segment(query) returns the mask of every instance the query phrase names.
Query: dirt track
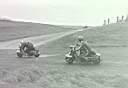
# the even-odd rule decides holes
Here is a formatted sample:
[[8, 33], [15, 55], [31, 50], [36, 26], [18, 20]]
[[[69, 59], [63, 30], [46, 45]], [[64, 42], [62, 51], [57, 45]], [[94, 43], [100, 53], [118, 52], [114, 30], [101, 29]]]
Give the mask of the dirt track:
[[[1, 65], [0, 69], [5, 68], [3, 67], [7, 68], [6, 67], [14, 70], [15, 69], [16, 69], [21, 66], [22, 68], [23, 64], [27, 63], [25, 62], [27, 61], [23, 59], [23, 61], [22, 59], [23, 63], [19, 61], [22, 61], [18, 59], [15, 52], [17, 51], [15, 49], [19, 48], [18, 47], [19, 42], [22, 40], [28, 41], [32, 42], [37, 48], [39, 46], [47, 43], [60, 38], [71, 34], [74, 33], [81, 31], [83, 30], [71, 30], [73, 31], [63, 32], [57, 33], [46, 35], [37, 36], [26, 38], [18, 39], [4, 42], [0, 42], [0, 65]], [[48, 55], [41, 54], [40, 57], [41, 58], [50, 57], [57, 56], [60, 54]], [[30, 58], [27, 58], [28, 62]]]
[[20, 41], [23, 40], [32, 42], [35, 46], [39, 46], [47, 43], [48, 42], [55, 40], [68, 35], [81, 31], [82, 31], [82, 29], [80, 30], [76, 30], [65, 32], [56, 33], [47, 35], [35, 36], [36, 37], [23, 38], [9, 41], [4, 42], [0, 42], [0, 49], [17, 49], [17, 47]]

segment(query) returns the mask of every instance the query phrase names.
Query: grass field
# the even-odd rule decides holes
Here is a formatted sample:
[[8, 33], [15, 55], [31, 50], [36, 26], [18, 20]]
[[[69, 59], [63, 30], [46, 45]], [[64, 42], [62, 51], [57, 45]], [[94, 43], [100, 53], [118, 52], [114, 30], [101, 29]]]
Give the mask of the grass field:
[[[25, 58], [21, 59], [17, 58], [15, 54], [15, 50], [0, 50], [0, 85], [1, 88], [128, 88], [128, 70], [127, 72], [128, 64], [128, 58], [127, 60], [128, 54], [127, 55], [128, 50], [127, 44], [128, 44], [127, 40], [128, 34], [127, 36], [128, 31], [127, 30], [128, 28], [127, 23], [119, 23], [117, 24], [112, 24], [100, 27], [96, 27], [64, 37], [48, 43], [46, 45], [40, 46], [41, 55], [42, 54], [59, 54], [58, 56], [50, 57], [29, 58]], [[89, 65], [77, 63], [72, 64], [74, 65], [69, 65], [65, 63], [64, 56], [66, 52], [67, 54], [69, 44], [74, 44], [78, 35], [83, 35], [84, 37], [89, 43], [96, 51], [101, 53], [102, 63], [98, 65]], [[5, 54], [8, 53], [8, 55]]]
[[3, 41], [11, 40], [20, 38], [24, 38], [32, 36], [45, 35], [47, 34], [60, 32], [65, 31], [72, 30], [72, 28], [66, 28], [58, 26], [57, 26], [46, 24], [33, 23], [29, 22], [24, 22], [8, 21], [0, 20], [0, 35], [1, 39], [0, 37], [0, 42]]
[[98, 48], [99, 46], [99, 48], [102, 47], [100, 48], [104, 47], [102, 48], [107, 47], [127, 47], [128, 45], [128, 25], [127, 25], [128, 23], [123, 22], [123, 23], [112, 24], [104, 26], [98, 27], [89, 28], [88, 30], [85, 30], [71, 35], [67, 36], [55, 41], [44, 47], [41, 48], [43, 48], [47, 50], [48, 50], [47, 52], [49, 52], [49, 48], [50, 49], [53, 49], [51, 50], [50, 51], [50, 52], [53, 51], [54, 51], [53, 54], [56, 50], [57, 53], [61, 51], [64, 52], [67, 50], [69, 45], [74, 44], [75, 44], [76, 41], [78, 36], [81, 35], [83, 35], [85, 40], [87, 40], [90, 45], [90, 46]]

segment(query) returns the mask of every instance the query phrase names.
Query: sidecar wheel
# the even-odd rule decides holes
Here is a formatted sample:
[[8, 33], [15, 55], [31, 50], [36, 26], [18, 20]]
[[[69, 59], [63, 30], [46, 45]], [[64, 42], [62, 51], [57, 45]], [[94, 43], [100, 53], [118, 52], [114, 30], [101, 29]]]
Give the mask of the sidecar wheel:
[[93, 64], [99, 64], [101, 61], [100, 56], [95, 60], [94, 59]]

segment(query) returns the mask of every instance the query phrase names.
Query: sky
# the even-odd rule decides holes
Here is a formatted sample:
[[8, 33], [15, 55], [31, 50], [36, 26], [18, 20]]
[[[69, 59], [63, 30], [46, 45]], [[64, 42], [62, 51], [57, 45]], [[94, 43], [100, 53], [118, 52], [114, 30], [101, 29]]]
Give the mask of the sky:
[[86, 25], [93, 26], [102, 25], [104, 20], [107, 20], [109, 17], [111, 23], [116, 22], [116, 17], [119, 16], [121, 20], [121, 16], [124, 14], [125, 18], [128, 13], [128, 0], [0, 0], [0, 17], [7, 17], [13, 19], [28, 21], [38, 22], [50, 24], [67, 25]]

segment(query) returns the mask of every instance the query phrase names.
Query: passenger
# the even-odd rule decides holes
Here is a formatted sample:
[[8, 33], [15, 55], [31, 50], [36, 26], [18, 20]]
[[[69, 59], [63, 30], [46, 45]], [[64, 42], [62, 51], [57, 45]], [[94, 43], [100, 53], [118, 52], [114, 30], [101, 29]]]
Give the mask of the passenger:
[[88, 41], [85, 41], [83, 36], [78, 36], [78, 43], [75, 45], [79, 48], [76, 49], [80, 51], [80, 55], [78, 55], [82, 58], [85, 58], [95, 54], [97, 54], [93, 51], [95, 50], [92, 50], [88, 43], [86, 42]]

